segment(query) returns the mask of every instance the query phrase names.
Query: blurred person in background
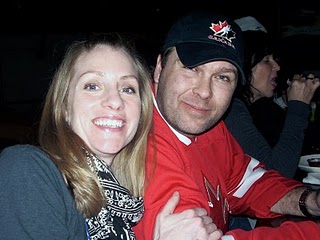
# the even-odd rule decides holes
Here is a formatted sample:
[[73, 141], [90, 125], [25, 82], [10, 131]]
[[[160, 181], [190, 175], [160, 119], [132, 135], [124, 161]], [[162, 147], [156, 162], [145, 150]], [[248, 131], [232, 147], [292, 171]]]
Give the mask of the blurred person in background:
[[[238, 83], [231, 104], [224, 117], [224, 121], [232, 134], [246, 153], [264, 163], [267, 169], [272, 169], [276, 170], [287, 177], [293, 178], [296, 172], [299, 162], [304, 141], [304, 132], [308, 125], [310, 110], [310, 102], [316, 90], [320, 85], [318, 77], [308, 81], [306, 76], [299, 74], [295, 74], [289, 85], [286, 93], [287, 101], [287, 106], [285, 111], [273, 102], [273, 99], [277, 85], [277, 78], [280, 67], [274, 56], [274, 47], [272, 37], [261, 23], [251, 16], [235, 20], [242, 30], [244, 38], [244, 72], [246, 80], [244, 85]], [[238, 228], [251, 229], [255, 223], [255, 219], [249, 225], [246, 220], [242, 221], [238, 217], [239, 221], [238, 224], [231, 219], [231, 228]], [[276, 123], [272, 117], [277, 112], [283, 117], [277, 118]], [[260, 129], [269, 129], [266, 131], [260, 131]], [[259, 122], [259, 118], [264, 120]], [[260, 125], [267, 125], [264, 127]]]
[[[291, 80], [287, 92], [287, 105], [285, 122], [280, 134], [277, 142], [273, 144], [265, 138], [263, 134], [258, 130], [253, 120], [257, 114], [255, 104], [265, 99], [273, 100], [277, 83], [278, 72], [280, 71], [280, 67], [275, 58], [274, 54], [274, 50], [270, 34], [265, 31], [263, 26], [255, 19], [251, 17], [245, 17], [236, 21], [242, 29], [244, 37], [244, 69], [246, 80], [244, 85], [238, 84], [233, 100], [224, 118], [227, 127], [240, 144], [246, 153], [258, 159], [265, 164], [268, 169], [274, 169], [288, 177], [293, 177], [296, 171], [300, 157], [304, 138], [304, 131], [307, 127], [310, 114], [310, 102], [316, 90], [320, 85], [318, 77], [312, 80], [307, 80], [307, 76], [295, 74]], [[273, 113], [268, 113], [268, 109], [259, 109], [266, 112], [265, 116]], [[276, 125], [272, 127], [279, 129]], [[261, 25], [261, 28], [255, 27]]]

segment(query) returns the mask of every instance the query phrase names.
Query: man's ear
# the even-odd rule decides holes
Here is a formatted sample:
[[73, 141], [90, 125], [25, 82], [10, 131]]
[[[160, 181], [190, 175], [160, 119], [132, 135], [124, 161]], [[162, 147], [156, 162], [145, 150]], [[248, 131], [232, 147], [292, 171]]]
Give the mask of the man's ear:
[[157, 62], [154, 70], [153, 79], [155, 83], [158, 83], [159, 81], [160, 75], [162, 68], [161, 59], [162, 61], [160, 53], [157, 58]]

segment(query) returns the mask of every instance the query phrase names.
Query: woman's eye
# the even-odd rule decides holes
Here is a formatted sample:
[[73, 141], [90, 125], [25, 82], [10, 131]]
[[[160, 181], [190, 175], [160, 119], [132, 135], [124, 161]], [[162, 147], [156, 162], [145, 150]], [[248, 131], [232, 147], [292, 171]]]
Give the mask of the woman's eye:
[[119, 91], [125, 93], [132, 94], [136, 93], [135, 89], [131, 87], [125, 87], [127, 88], [123, 88]]
[[86, 84], [84, 87], [84, 89], [90, 90], [91, 91], [99, 89], [97, 88], [99, 87], [95, 84], [91, 83], [90, 84]]

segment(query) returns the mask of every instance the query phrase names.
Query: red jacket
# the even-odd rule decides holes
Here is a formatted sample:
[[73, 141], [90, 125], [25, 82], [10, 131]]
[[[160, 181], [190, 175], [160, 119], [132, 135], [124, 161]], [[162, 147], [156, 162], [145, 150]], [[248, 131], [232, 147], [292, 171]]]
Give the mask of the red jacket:
[[[278, 228], [257, 228], [248, 232], [240, 230], [227, 231], [229, 213], [237, 214], [243, 213], [253, 217], [266, 218], [279, 216], [270, 212], [270, 207], [275, 204], [278, 200], [290, 190], [303, 184], [297, 181], [283, 177], [275, 171], [266, 171], [263, 164], [245, 154], [239, 145], [229, 132], [223, 122], [218, 123], [212, 130], [191, 140], [173, 131], [154, 108], [154, 119], [155, 141], [149, 136], [147, 171], [149, 175], [154, 174], [151, 181], [146, 190], [144, 199], [145, 203], [145, 215], [134, 229], [138, 240], [152, 240], [153, 232], [156, 216], [166, 202], [176, 190], [180, 192], [180, 201], [175, 211], [179, 212], [186, 209], [197, 207], [205, 208], [215, 223], [226, 235], [221, 239], [273, 239], [300, 239], [309, 239], [320, 234], [319, 228], [314, 222], [308, 221], [297, 223], [286, 223]], [[156, 143], [156, 152], [154, 151]]]

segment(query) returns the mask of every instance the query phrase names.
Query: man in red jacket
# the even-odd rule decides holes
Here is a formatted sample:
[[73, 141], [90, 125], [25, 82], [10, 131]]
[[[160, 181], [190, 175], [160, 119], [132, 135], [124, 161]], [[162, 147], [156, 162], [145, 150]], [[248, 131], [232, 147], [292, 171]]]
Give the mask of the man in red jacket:
[[314, 239], [319, 237], [320, 229], [314, 221], [286, 222], [277, 228], [260, 227], [250, 231], [237, 230], [227, 231], [229, 213], [238, 214], [261, 218], [268, 218], [288, 214], [313, 217], [320, 215], [320, 191], [307, 190], [300, 182], [284, 177], [275, 171], [266, 171], [264, 165], [257, 160], [245, 154], [236, 141], [229, 132], [221, 118], [229, 105], [238, 80], [243, 82], [243, 72], [242, 68], [243, 54], [241, 30], [232, 20], [224, 16], [202, 12], [196, 12], [183, 17], [174, 24], [168, 33], [161, 53], [158, 57], [154, 75], [154, 135], [150, 134], [147, 165], [148, 183], [145, 194], [145, 214], [142, 220], [134, 229], [138, 239], [152, 240], [155, 219], [157, 214], [174, 191], [180, 191], [181, 199], [174, 212], [179, 212], [189, 208], [204, 207], [215, 224], [223, 231], [222, 240], [243, 239], [247, 240], [254, 239]]

